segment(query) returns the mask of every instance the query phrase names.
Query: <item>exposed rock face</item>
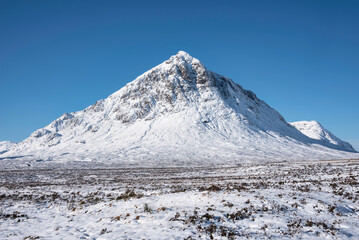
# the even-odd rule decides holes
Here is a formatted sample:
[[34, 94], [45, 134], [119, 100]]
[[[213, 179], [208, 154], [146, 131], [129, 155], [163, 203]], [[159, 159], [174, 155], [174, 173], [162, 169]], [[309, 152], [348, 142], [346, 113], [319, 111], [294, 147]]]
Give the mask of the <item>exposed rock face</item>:
[[[202, 100], [200, 95], [215, 87], [221, 98], [227, 99], [231, 96], [228, 88], [235, 92], [234, 86], [230, 80], [222, 76], [216, 75], [205, 68], [198, 60], [193, 58], [184, 52], [179, 52], [177, 55], [173, 56], [163, 64], [147, 72], [138, 78], [132, 83], [125, 87], [127, 91], [119, 93], [121, 95], [116, 103], [114, 111], [119, 113], [116, 118], [123, 123], [130, 123], [147, 117], [152, 118], [156, 114], [175, 111], [189, 103]], [[128, 109], [134, 109], [130, 113]], [[114, 98], [118, 97], [115, 93]]]
[[218, 163], [231, 164], [246, 161], [317, 159], [347, 158], [354, 155], [342, 151], [355, 151], [351, 146], [338, 141], [326, 142], [308, 135], [295, 125], [288, 124], [280, 114], [261, 100], [252, 92], [244, 89], [230, 79], [210, 71], [199, 61], [182, 51], [181, 51], [166, 61], [141, 75], [121, 89], [108, 97], [81, 111], [70, 113], [66, 113], [47, 126], [34, 132], [30, 137], [19, 143], [11, 146], [9, 150], [0, 155], [2, 157], [18, 155], [62, 161], [86, 160], [101, 161], [115, 161], [127, 164], [143, 163], [180, 164], [201, 164]]

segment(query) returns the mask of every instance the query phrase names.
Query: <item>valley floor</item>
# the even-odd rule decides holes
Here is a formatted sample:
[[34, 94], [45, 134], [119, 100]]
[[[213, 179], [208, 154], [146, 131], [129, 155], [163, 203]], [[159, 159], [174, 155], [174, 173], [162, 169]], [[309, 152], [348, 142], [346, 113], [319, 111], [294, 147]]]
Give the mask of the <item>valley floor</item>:
[[129, 169], [51, 170], [0, 171], [0, 239], [231, 239], [359, 239], [359, 160], [343, 160], [291, 163], [250, 164], [234, 167], [208, 168], [157, 168]]

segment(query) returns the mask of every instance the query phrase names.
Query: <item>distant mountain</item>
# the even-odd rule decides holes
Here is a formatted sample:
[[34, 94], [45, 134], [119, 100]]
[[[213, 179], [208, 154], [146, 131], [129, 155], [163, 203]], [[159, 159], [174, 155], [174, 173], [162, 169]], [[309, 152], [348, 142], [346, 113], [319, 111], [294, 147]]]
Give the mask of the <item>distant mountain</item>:
[[28, 161], [30, 166], [35, 161], [39, 164], [44, 161], [49, 162], [67, 162], [82, 161], [118, 163], [124, 166], [171, 165], [232, 164], [245, 162], [262, 161], [351, 158], [359, 156], [350, 145], [343, 142], [325, 130], [325, 138], [317, 138], [303, 130], [299, 123], [288, 124], [280, 114], [261, 100], [252, 92], [244, 89], [230, 79], [210, 71], [198, 60], [181, 51], [161, 64], [146, 72], [106, 99], [101, 100], [81, 111], [64, 114], [47, 126], [32, 133], [30, 137], [19, 143], [11, 146], [10, 150], [1, 154], [0, 158], [5, 160], [10, 157]]
[[8, 141], [0, 141], [0, 154], [2, 154], [8, 151], [11, 147], [11, 146], [15, 144], [15, 143]]
[[295, 122], [289, 123], [305, 135], [309, 137], [310, 138], [321, 141], [323, 145], [325, 145], [329, 147], [335, 148], [343, 150], [355, 152], [355, 149], [347, 142], [343, 141], [326, 129], [319, 123], [316, 121], [297, 121], [299, 122]]

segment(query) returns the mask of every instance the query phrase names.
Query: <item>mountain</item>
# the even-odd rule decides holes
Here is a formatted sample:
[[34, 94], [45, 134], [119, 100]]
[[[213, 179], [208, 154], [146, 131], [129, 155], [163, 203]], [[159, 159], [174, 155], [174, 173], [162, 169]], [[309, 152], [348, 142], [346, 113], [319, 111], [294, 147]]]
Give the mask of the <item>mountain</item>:
[[343, 141], [326, 129], [319, 123], [316, 121], [298, 121], [289, 123], [305, 135], [312, 139], [318, 140], [323, 143], [321, 144], [324, 145], [334, 148], [355, 152], [355, 149], [347, 142]]
[[15, 144], [15, 143], [8, 141], [0, 141], [0, 154], [7, 152], [11, 147], [11, 146]]
[[7, 151], [0, 155], [0, 159], [7, 160], [17, 158], [18, 163], [23, 162], [30, 166], [48, 163], [84, 162], [89, 163], [115, 163], [124, 166], [157, 166], [219, 164], [235, 164], [244, 162], [263, 161], [353, 158], [359, 156], [354, 150], [338, 141], [326, 142], [303, 133], [285, 121], [279, 113], [257, 97], [253, 92], [244, 89], [230, 79], [210, 71], [198, 60], [185, 52], [181, 51], [166, 61], [141, 75], [118, 91], [81, 111], [66, 113], [45, 127], [36, 131], [23, 141], [14, 145]]

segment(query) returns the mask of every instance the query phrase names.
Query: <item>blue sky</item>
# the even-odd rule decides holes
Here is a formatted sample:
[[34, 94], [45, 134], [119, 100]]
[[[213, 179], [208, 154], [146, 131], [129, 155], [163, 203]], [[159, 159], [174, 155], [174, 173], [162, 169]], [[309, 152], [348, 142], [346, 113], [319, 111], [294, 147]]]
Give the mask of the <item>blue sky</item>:
[[253, 91], [262, 99], [281, 113], [287, 121], [317, 120], [339, 137], [352, 143], [355, 148], [359, 150], [359, 1], [264, 1], [116, 1], [31, 1], [1, 0], [0, 8], [0, 140], [21, 141], [36, 129], [43, 127], [64, 113], [80, 110], [109, 95], [144, 72], [165, 60], [180, 50], [184, 50], [200, 60], [211, 70], [231, 78], [245, 88]]

